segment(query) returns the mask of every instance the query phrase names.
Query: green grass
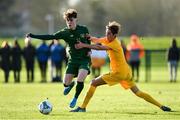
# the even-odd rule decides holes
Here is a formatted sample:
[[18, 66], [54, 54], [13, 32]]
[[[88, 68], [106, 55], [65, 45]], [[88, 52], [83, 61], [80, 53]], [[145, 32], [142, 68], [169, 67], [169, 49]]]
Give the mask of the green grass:
[[[168, 72], [165, 67], [161, 67], [153, 68], [152, 74], [153, 78], [149, 83], [145, 83], [144, 76], [144, 68], [142, 68], [140, 74], [141, 75], [140, 82], [136, 84], [143, 90], [149, 93], [158, 100], [164, 104], [170, 106], [176, 112], [172, 112], [168, 113], [162, 111], [158, 108], [133, 95], [129, 90], [124, 90], [120, 85], [112, 86], [114, 87], [104, 86], [98, 88], [87, 109], [87, 113], [70, 113], [68, 105], [73, 96], [75, 89], [67, 96], [63, 96], [63, 85], [60, 83], [50, 83], [50, 79], [47, 83], [40, 83], [40, 74], [38, 69], [36, 66], [35, 75], [35, 83], [30, 84], [26, 83], [26, 71], [22, 68], [21, 79], [21, 84], [14, 84], [13, 76], [11, 71], [9, 84], [3, 84], [3, 74], [0, 70], [0, 79], [1, 77], [0, 86], [0, 120], [16, 119], [18, 120], [22, 119], [23, 120], [27, 119], [42, 120], [46, 119], [53, 120], [83, 120], [87, 119], [100, 120], [142, 120], [146, 119], [165, 120], [163, 119], [172, 120], [180, 120], [180, 98], [179, 94], [180, 88], [179, 75], [177, 83], [168, 83]], [[53, 112], [49, 115], [43, 115], [38, 111], [37, 107], [40, 102], [48, 97], [53, 106]], [[88, 88], [90, 80], [93, 78], [90, 75], [86, 80], [84, 89], [79, 99], [78, 104], [79, 105], [82, 103], [84, 95]], [[102, 68], [102, 73], [108, 72], [108, 67], [106, 66]]]
[[[23, 120], [27, 119], [42, 120], [46, 119], [53, 120], [90, 120], [90, 119], [95, 120], [143, 120], [148, 119], [163, 120], [165, 119], [170, 120], [180, 120], [180, 98], [179, 94], [180, 88], [180, 82], [174, 83], [169, 83], [167, 77], [168, 79], [168, 72], [165, 67], [158, 67], [153, 69], [152, 74], [153, 78], [149, 83], [145, 83], [144, 76], [144, 70], [142, 67], [140, 74], [141, 75], [140, 82], [137, 84], [141, 90], [145, 91], [151, 94], [151, 95], [162, 103], [171, 107], [175, 112], [167, 113], [137, 97], [130, 92], [130, 90], [124, 90], [120, 85], [112, 86], [114, 87], [104, 86], [98, 88], [89, 105], [87, 109], [87, 113], [70, 113], [68, 105], [74, 94], [75, 88], [72, 91], [68, 96], [63, 96], [63, 85], [60, 83], [50, 83], [50, 79], [47, 83], [40, 83], [40, 74], [38, 69], [36, 66], [35, 79], [35, 83], [30, 84], [26, 83], [26, 73], [23, 67], [21, 78], [21, 84], [14, 84], [13, 79], [12, 72], [10, 78], [10, 83], [4, 84], [2, 78], [0, 84], [0, 120], [13, 120], [11, 119]], [[48, 97], [53, 106], [53, 112], [49, 115], [43, 115], [39, 112], [37, 107], [40, 102]], [[79, 99], [78, 104], [79, 106], [82, 102], [85, 94], [88, 88], [90, 80], [93, 76], [89, 76], [86, 80], [84, 89]], [[103, 69], [102, 74], [108, 71], [107, 65]], [[0, 77], [3, 78], [2, 72], [0, 72]], [[178, 78], [179, 81], [179, 75]]]
[[[63, 88], [63, 84], [51, 84], [53, 83], [43, 84], [38, 83], [30, 84], [23, 83], [21, 84], [1, 84], [0, 87], [0, 120], [15, 119], [20, 120], [31, 119], [42, 120], [46, 119], [53, 120], [91, 120], [89, 119], [96, 120], [149, 120], [147, 119], [162, 120], [166, 119], [169, 120], [180, 120], [180, 102], [179, 104], [180, 96], [179, 97], [180, 86], [179, 88], [180, 83], [173, 84], [167, 83], [138, 83], [138, 86], [143, 90], [149, 93], [158, 100], [162, 103], [171, 107], [175, 112], [163, 112], [158, 108], [133, 95], [129, 90], [125, 90], [118, 85], [111, 87], [107, 86], [103, 86], [98, 88], [89, 105], [87, 109], [87, 113], [70, 113], [68, 106], [69, 102], [73, 96], [74, 92], [74, 88], [68, 96], [63, 96], [62, 94]], [[48, 97], [53, 106], [53, 111], [48, 115], [43, 115], [38, 111], [37, 107], [40, 102]], [[86, 82], [85, 88], [79, 99], [78, 104], [79, 105], [82, 103], [83, 97], [89, 85]]]

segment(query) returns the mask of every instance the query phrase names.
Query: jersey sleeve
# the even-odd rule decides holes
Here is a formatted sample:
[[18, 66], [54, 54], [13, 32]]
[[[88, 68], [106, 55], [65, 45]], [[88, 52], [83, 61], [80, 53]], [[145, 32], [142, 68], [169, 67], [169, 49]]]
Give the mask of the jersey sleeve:
[[102, 38], [91, 37], [91, 41], [95, 43], [105, 43], [106, 41], [106, 37]]
[[31, 34], [30, 37], [33, 38], [44, 40], [50, 40], [55, 39], [55, 36], [53, 35], [47, 35], [49, 34], [43, 35], [39, 35]]
[[40, 35], [30, 34], [30, 37], [43, 40], [47, 40], [58, 39], [63, 39], [64, 37], [63, 30], [59, 31], [51, 35], [48, 34], [44, 35]]
[[53, 34], [56, 40], [57, 39], [64, 39], [66, 35], [65, 30], [63, 29]]

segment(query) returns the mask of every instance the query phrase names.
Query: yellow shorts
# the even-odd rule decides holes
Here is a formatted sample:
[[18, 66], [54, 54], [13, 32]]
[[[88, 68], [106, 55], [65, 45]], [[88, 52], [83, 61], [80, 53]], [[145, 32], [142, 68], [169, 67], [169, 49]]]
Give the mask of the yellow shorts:
[[109, 72], [109, 73], [102, 75], [101, 78], [110, 86], [117, 84], [119, 84], [119, 82], [124, 89], [128, 89], [134, 86], [135, 86], [135, 84], [132, 79], [132, 75], [131, 72], [126, 73], [126, 74], [119, 73], [117, 72], [118, 73]]

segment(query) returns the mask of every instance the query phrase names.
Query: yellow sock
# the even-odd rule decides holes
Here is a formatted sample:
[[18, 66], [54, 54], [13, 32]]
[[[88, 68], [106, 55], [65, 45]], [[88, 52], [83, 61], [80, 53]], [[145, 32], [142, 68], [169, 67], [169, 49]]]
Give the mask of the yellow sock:
[[153, 104], [159, 107], [163, 106], [162, 105], [148, 94], [140, 91], [139, 90], [136, 94], [137, 96], [142, 98], [148, 102]]
[[94, 93], [96, 89], [97, 88], [91, 85], [88, 91], [89, 92], [87, 92], [82, 105], [81, 104], [81, 108], [86, 108], [86, 107]]

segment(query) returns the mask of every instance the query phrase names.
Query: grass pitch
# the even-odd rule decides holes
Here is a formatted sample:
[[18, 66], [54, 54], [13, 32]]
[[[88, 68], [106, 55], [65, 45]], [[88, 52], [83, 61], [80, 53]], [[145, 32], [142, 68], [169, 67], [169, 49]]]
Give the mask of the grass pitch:
[[[74, 87], [71, 92], [68, 96], [63, 96], [63, 85], [60, 83], [49, 83], [45, 84], [41, 83], [26, 84], [28, 83], [15, 84], [11, 83], [7, 84], [0, 83], [0, 120], [10, 120], [14, 119], [21, 120], [29, 119], [36, 120], [43, 120], [47, 119], [52, 120], [86, 120], [84, 119], [91, 120], [89, 119], [96, 120], [146, 120], [150, 119], [157, 120], [180, 120], [180, 93], [179, 95], [180, 87], [180, 83], [169, 83], [165, 82], [163, 83], [136, 83], [142, 90], [147, 92], [151, 94], [151, 95], [162, 103], [171, 107], [174, 112], [163, 112], [158, 108], [133, 95], [129, 90], [125, 90], [119, 85], [111, 87], [107, 86], [106, 85], [98, 88], [95, 94], [89, 104], [86, 113], [70, 113], [69, 110], [72, 110], [68, 106], [70, 101], [73, 96], [74, 92]], [[39, 103], [43, 100], [47, 98], [48, 96], [49, 100], [53, 105], [53, 111], [48, 115], [44, 115], [39, 112], [37, 107]], [[85, 85], [85, 88], [79, 98], [78, 105], [82, 104], [83, 97], [88, 88], [89, 85], [88, 80]]]

